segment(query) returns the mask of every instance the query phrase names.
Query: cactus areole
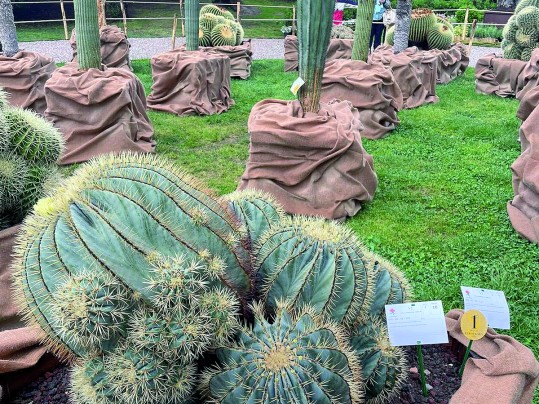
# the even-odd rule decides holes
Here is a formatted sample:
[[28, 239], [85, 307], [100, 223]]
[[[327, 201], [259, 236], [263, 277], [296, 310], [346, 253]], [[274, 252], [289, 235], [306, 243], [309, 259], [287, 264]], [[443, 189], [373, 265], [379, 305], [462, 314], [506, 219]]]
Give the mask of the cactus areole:
[[194, 51], [198, 50], [199, 44], [199, 0], [187, 0], [185, 6], [185, 12], [186, 16], [185, 18], [186, 40], [186, 49], [189, 51]]
[[81, 70], [87, 70], [93, 68], [101, 69], [100, 40], [97, 3], [96, 0], [74, 0], [75, 22], [75, 29], [77, 37], [78, 60], [79, 66]]
[[331, 33], [332, 17], [334, 9], [334, 0], [302, 0], [297, 2], [298, 12], [298, 31], [299, 53], [299, 76], [304, 80], [305, 84], [299, 89], [298, 98], [304, 113], [311, 112], [318, 112], [320, 108], [320, 103], [321, 83], [326, 61], [327, 50]]

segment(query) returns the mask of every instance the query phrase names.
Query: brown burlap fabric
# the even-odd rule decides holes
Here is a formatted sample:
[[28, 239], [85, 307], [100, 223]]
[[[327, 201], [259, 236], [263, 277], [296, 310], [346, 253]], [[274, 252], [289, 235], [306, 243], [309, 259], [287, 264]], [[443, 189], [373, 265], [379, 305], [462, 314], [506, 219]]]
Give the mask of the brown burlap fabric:
[[530, 90], [538, 86], [539, 86], [539, 48], [533, 52], [530, 61], [526, 65], [522, 71], [521, 75], [523, 88], [517, 92], [516, 97], [520, 100], [522, 100]]
[[[328, 47], [326, 62], [337, 59], [351, 59], [353, 43], [353, 39], [330, 39]], [[285, 39], [284, 43], [285, 71], [293, 71], [298, 69], [298, 41], [296, 36], [288, 35]]]
[[18, 309], [13, 300], [13, 297], [10, 291], [11, 287], [11, 273], [10, 266], [12, 261], [11, 256], [12, 249], [15, 242], [15, 236], [18, 230], [19, 226], [14, 226], [0, 232], [0, 375], [6, 373], [28, 368], [36, 364], [45, 352], [45, 348], [39, 345], [38, 336], [40, 330], [25, 326], [20, 316], [17, 313]]
[[[127, 67], [131, 70], [129, 54], [130, 45], [124, 32], [116, 26], [105, 26], [100, 29], [100, 41], [101, 45], [100, 50], [102, 60], [102, 64], [108, 67]], [[70, 40], [70, 44], [73, 51], [73, 62], [77, 62], [77, 56], [76, 33], [73, 29]]]
[[244, 41], [242, 45], [236, 46], [206, 47], [199, 48], [204, 51], [213, 51], [226, 56], [230, 58], [230, 77], [235, 78], [246, 79], [250, 77], [251, 71], [252, 59], [253, 51], [250, 38], [248, 41]]
[[464, 73], [469, 64], [469, 58], [465, 47], [462, 43], [458, 43], [451, 46], [451, 48], [447, 50], [442, 50], [434, 49], [424, 52], [436, 55], [438, 59], [437, 72], [437, 84], [446, 84], [453, 80], [460, 75]]
[[[472, 350], [483, 358], [472, 358], [468, 359], [464, 372], [461, 386], [453, 396], [450, 402], [452, 404], [491, 404], [495, 403], [528, 404], [532, 402], [534, 390], [539, 380], [539, 365], [532, 351], [508, 335], [502, 335], [489, 328], [486, 336], [479, 340], [473, 342]], [[464, 345], [468, 344], [469, 340], [463, 335], [460, 329], [460, 320], [463, 310], [451, 310], [446, 316], [446, 324], [449, 334]]]
[[238, 189], [259, 189], [273, 195], [288, 213], [327, 217], [331, 219], [341, 219], [355, 215], [360, 208], [361, 202], [372, 200], [377, 184], [377, 177], [374, 171], [372, 158], [364, 149], [361, 142], [359, 113], [349, 101], [334, 101], [322, 104], [319, 114], [309, 113], [304, 117], [298, 101], [264, 100], [254, 105], [249, 118], [248, 125], [250, 136], [250, 155]]
[[369, 64], [382, 64], [391, 70], [396, 82], [402, 91], [404, 102], [403, 108], [414, 108], [427, 103], [435, 103], [439, 100], [436, 94], [436, 89], [438, 56], [420, 51], [416, 47], [408, 48], [404, 51], [395, 55], [393, 51], [392, 47], [383, 45], [377, 48], [369, 57]]
[[483, 57], [478, 60], [475, 67], [476, 93], [495, 94], [501, 97], [514, 97], [524, 86], [522, 72], [526, 66], [527, 62], [511, 59], [505, 59], [493, 53]]
[[127, 69], [117, 68], [90, 69], [86, 71], [79, 71], [77, 64], [69, 63], [55, 72], [45, 86], [47, 105], [45, 115], [62, 133], [66, 141], [65, 151], [60, 160], [61, 165], [86, 161], [95, 156], [113, 152], [131, 151], [136, 152], [153, 152], [155, 148], [152, 126], [146, 112], [145, 94], [142, 84], [134, 74]]
[[204, 115], [218, 114], [227, 111], [234, 103], [230, 94], [230, 59], [222, 54], [212, 51], [187, 51], [180, 48], [172, 51], [156, 55], [151, 59], [153, 82], [151, 94], [147, 97], [148, 107], [155, 110], [163, 111], [179, 115], [191, 115], [195, 114]]
[[539, 244], [539, 106], [539, 86], [527, 92], [516, 115], [525, 119], [520, 128], [520, 137], [522, 153], [511, 166], [513, 177], [513, 189], [515, 196], [513, 200], [508, 202], [507, 209], [510, 221], [517, 232], [532, 242]]
[[361, 136], [373, 139], [381, 138], [387, 135], [400, 122], [397, 116], [397, 111], [403, 107], [403, 97], [400, 88], [396, 83], [390, 70], [378, 64], [368, 64], [362, 61], [357, 61], [342, 59], [338, 59], [327, 62], [322, 83], [321, 101], [328, 102], [334, 99], [348, 100], [358, 109], [361, 122], [364, 128], [361, 132]]
[[46, 81], [49, 79], [56, 66], [53, 59], [35, 52], [21, 51], [11, 57], [7, 57], [0, 54], [0, 85], [9, 95], [8, 101], [13, 105], [25, 108], [31, 109], [41, 114], [45, 111], [46, 107], [44, 86]]

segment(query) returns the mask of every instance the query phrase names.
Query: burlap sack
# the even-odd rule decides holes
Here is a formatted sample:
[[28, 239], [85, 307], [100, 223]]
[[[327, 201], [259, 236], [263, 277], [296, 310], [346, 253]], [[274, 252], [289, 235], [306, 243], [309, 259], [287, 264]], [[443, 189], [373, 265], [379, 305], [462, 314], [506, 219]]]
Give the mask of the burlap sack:
[[535, 49], [530, 60], [526, 65], [522, 71], [521, 75], [523, 88], [517, 92], [516, 97], [517, 99], [522, 100], [530, 90], [538, 86], [539, 86], [539, 48]]
[[526, 66], [527, 62], [511, 59], [505, 59], [493, 53], [483, 57], [478, 60], [475, 67], [476, 93], [495, 94], [501, 97], [514, 97], [524, 86], [522, 72]]
[[[39, 345], [39, 329], [26, 326], [18, 314], [18, 308], [15, 303], [11, 291], [11, 271], [10, 266], [12, 262], [11, 255], [13, 246], [15, 242], [15, 236], [19, 228], [17, 225], [0, 232], [0, 375], [28, 368], [36, 364], [46, 351], [45, 348]], [[4, 377], [0, 376], [0, 380]]]
[[[353, 43], [353, 39], [330, 39], [328, 47], [326, 62], [337, 59], [351, 59]], [[288, 35], [285, 39], [284, 44], [285, 72], [297, 70], [299, 66], [298, 63], [298, 41], [296, 36]]]
[[[453, 396], [450, 402], [452, 404], [491, 404], [495, 403], [504, 404], [528, 404], [532, 402], [534, 390], [539, 380], [539, 365], [532, 351], [511, 337], [499, 334], [489, 328], [486, 336], [479, 340], [473, 342], [472, 350], [483, 358], [469, 358], [463, 373], [461, 386]], [[463, 310], [451, 310], [446, 316], [446, 324], [449, 334], [464, 345], [468, 344], [469, 340], [463, 335], [460, 329], [460, 320]]]
[[416, 47], [408, 48], [404, 51], [395, 55], [393, 51], [392, 47], [383, 45], [377, 48], [369, 57], [369, 64], [381, 64], [390, 69], [403, 94], [404, 103], [403, 108], [414, 108], [427, 103], [435, 103], [439, 100], [436, 94], [437, 71], [438, 59], [436, 55], [430, 54], [419, 51]]
[[438, 59], [437, 80], [437, 84], [446, 84], [450, 82], [460, 75], [464, 73], [469, 64], [469, 58], [465, 46], [460, 43], [452, 45], [450, 49], [446, 50], [433, 49], [425, 52], [436, 55]]
[[45, 111], [46, 107], [44, 85], [56, 68], [56, 66], [53, 59], [35, 52], [21, 51], [11, 57], [7, 57], [0, 54], [0, 85], [9, 95], [8, 101], [12, 104], [19, 107], [31, 109], [41, 114]]
[[230, 58], [230, 77], [235, 78], [246, 79], [250, 77], [251, 71], [253, 51], [250, 38], [248, 41], [244, 41], [242, 45], [236, 46], [206, 47], [199, 48], [204, 51], [213, 51], [226, 56]]
[[355, 215], [360, 208], [361, 202], [372, 200], [377, 184], [377, 177], [373, 169], [373, 158], [366, 152], [361, 143], [359, 113], [348, 101], [333, 101], [327, 104], [323, 103], [318, 114], [309, 113], [304, 117], [299, 101], [263, 100], [254, 106], [249, 117], [248, 126], [250, 137], [250, 155], [238, 189], [259, 189], [273, 195], [288, 213], [327, 217], [331, 219], [341, 219]]
[[144, 88], [136, 76], [127, 69], [112, 68], [94, 69], [79, 72], [77, 64], [69, 63], [55, 72], [45, 86], [47, 105], [45, 115], [62, 133], [66, 141], [65, 151], [60, 160], [61, 165], [86, 161], [95, 156], [113, 152], [131, 151], [136, 152], [154, 152], [153, 128], [147, 115]]
[[372, 139], [383, 138], [400, 123], [396, 113], [403, 107], [403, 97], [400, 88], [396, 83], [390, 70], [378, 64], [368, 64], [362, 61], [339, 59], [327, 62], [322, 83], [321, 102], [328, 102], [334, 99], [348, 100], [358, 109], [360, 120], [364, 128], [361, 132], [361, 136]]
[[234, 103], [230, 94], [230, 59], [225, 56], [214, 51], [187, 51], [182, 48], [159, 54], [151, 58], [153, 81], [151, 93], [147, 98], [148, 108], [180, 115], [191, 115], [195, 114], [204, 115], [219, 114], [228, 110]]
[[[129, 54], [130, 45], [124, 32], [116, 26], [105, 26], [100, 29], [100, 41], [101, 45], [100, 50], [102, 60], [102, 64], [108, 67], [117, 67], [115, 68], [125, 67], [131, 69]], [[70, 40], [70, 44], [73, 51], [73, 62], [77, 62], [77, 56], [76, 33], [73, 29]]]
[[527, 93], [522, 102], [517, 115], [525, 118], [520, 129], [520, 137], [522, 153], [511, 166], [513, 177], [513, 189], [515, 196], [513, 200], [508, 202], [507, 209], [510, 221], [517, 232], [524, 237], [533, 242], [539, 244], [539, 106], [539, 87], [535, 87]]

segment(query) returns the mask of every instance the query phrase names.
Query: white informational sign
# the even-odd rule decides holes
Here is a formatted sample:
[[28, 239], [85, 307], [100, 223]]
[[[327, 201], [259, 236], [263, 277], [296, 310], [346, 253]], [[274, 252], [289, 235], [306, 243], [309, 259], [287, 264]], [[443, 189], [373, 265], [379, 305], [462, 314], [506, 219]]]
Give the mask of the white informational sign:
[[420, 344], [424, 345], [431, 344], [448, 343], [448, 338], [443, 307], [441, 301], [431, 301], [427, 302], [421, 302], [387, 305], [386, 304], [385, 309], [389, 338], [392, 346], [403, 346]]
[[460, 286], [464, 300], [464, 310], [467, 311], [472, 309], [476, 309], [480, 311], [486, 316], [489, 327], [500, 329], [510, 329], [510, 314], [508, 305], [503, 291], [484, 289], [464, 286]]
[[290, 91], [295, 95], [296, 95], [300, 88], [305, 84], [304, 80], [300, 77], [298, 77], [294, 82], [291, 87]]

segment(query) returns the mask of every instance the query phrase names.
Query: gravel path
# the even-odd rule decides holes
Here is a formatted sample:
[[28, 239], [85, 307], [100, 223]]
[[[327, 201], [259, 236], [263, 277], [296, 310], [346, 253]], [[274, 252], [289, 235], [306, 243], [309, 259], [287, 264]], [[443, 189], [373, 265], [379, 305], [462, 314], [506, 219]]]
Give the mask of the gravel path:
[[[39, 52], [51, 56], [57, 63], [70, 61], [72, 53], [68, 40], [60, 40], [58, 41], [20, 42], [21, 49]], [[133, 60], [150, 58], [154, 55], [171, 49], [171, 38], [131, 38], [129, 40], [132, 45], [130, 55]], [[284, 52], [283, 39], [252, 39], [253, 59], [284, 59]], [[501, 51], [497, 48], [483, 47], [477, 47], [473, 46], [470, 61], [470, 66], [474, 67], [477, 60], [481, 57], [487, 54]], [[176, 43], [176, 47], [184, 43], [183, 38], [177, 38]]]

